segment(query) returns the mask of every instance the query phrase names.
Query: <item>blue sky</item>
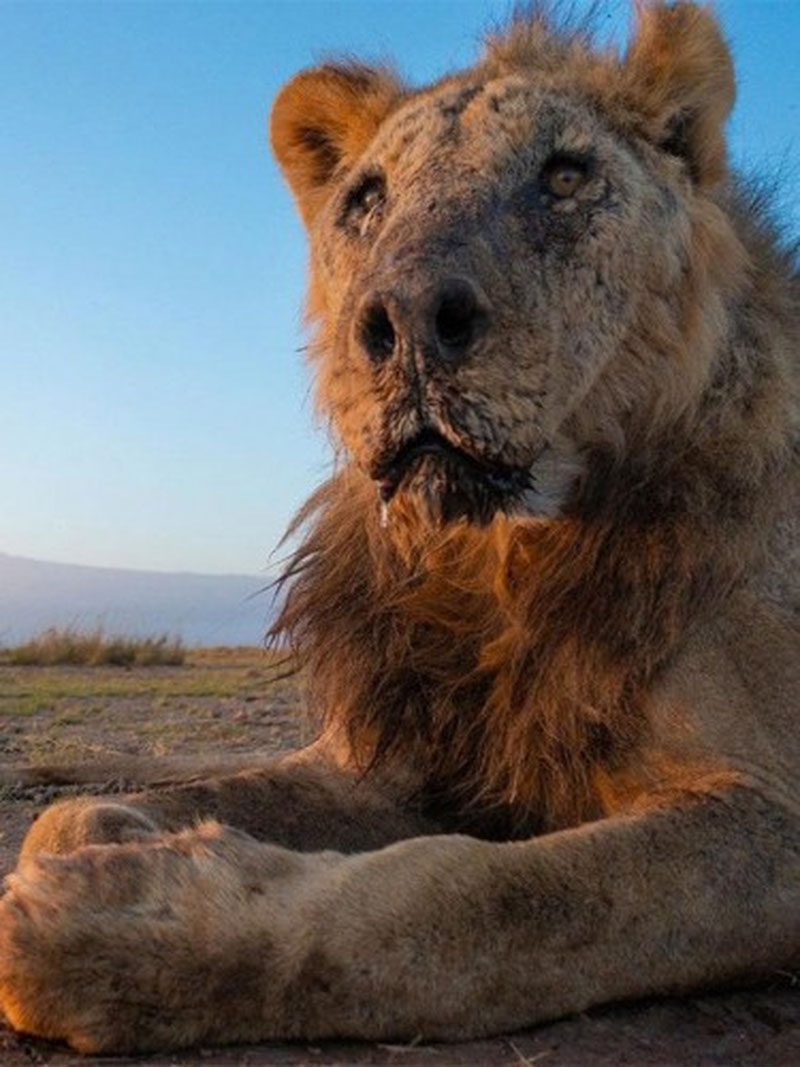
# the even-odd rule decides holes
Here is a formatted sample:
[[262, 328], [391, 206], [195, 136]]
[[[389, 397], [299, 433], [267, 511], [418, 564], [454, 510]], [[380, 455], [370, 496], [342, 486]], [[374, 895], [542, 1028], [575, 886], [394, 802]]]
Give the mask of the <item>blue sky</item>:
[[[338, 50], [374, 58], [395, 56], [404, 75], [418, 82], [470, 61], [482, 28], [509, 11], [507, 0], [264, 0], [260, 2], [0, 2], [0, 502], [0, 551], [59, 561], [153, 569], [260, 573], [294, 509], [330, 468], [325, 434], [315, 427], [299, 345], [305, 254], [302, 232], [265, 142], [265, 115], [278, 86], [297, 69]], [[739, 101], [731, 126], [732, 156], [752, 169], [782, 170], [784, 218], [800, 234], [800, 63], [800, 0], [731, 0], [717, 5], [738, 62]], [[609, 2], [608, 32], [625, 34], [629, 5]]]

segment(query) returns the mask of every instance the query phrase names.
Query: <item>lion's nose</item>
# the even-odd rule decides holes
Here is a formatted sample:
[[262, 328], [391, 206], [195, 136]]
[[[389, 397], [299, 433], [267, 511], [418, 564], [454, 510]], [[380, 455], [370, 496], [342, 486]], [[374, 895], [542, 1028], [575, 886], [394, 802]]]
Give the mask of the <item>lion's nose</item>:
[[476, 284], [463, 277], [449, 277], [413, 296], [390, 293], [373, 293], [364, 301], [358, 320], [357, 339], [372, 363], [379, 365], [404, 350], [420, 354], [426, 359], [453, 367], [463, 360], [485, 329], [489, 318], [488, 303]]

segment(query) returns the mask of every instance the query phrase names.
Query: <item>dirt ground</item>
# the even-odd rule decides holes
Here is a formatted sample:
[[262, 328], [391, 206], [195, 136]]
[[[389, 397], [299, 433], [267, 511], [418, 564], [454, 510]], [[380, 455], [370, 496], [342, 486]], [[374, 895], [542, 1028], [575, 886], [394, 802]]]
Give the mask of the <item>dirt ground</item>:
[[[277, 680], [266, 655], [258, 650], [211, 650], [192, 654], [185, 666], [169, 668], [16, 668], [0, 662], [0, 876], [10, 870], [25, 829], [37, 810], [57, 797], [76, 792], [117, 793], [152, 782], [176, 780], [222, 765], [233, 770], [295, 746], [302, 740], [296, 695], [289, 682]], [[800, 985], [796, 976], [776, 974], [771, 982], [757, 989], [611, 1006], [528, 1031], [491, 1040], [445, 1045], [269, 1044], [128, 1059], [93, 1058], [91, 1064], [210, 1065], [241, 1067], [380, 1065], [398, 1067], [526, 1067], [783, 1067], [800, 1066]], [[0, 1024], [0, 1067], [75, 1067], [83, 1061], [63, 1047], [15, 1035]], [[68, 767], [65, 773], [53, 774], [53, 767]]]

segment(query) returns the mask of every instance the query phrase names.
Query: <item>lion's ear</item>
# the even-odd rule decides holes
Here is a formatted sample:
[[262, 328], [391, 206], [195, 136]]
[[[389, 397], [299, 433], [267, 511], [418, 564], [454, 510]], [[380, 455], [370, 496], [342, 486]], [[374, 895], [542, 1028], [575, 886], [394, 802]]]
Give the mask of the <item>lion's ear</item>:
[[735, 100], [735, 83], [730, 53], [714, 18], [706, 8], [690, 3], [654, 4], [638, 0], [636, 32], [623, 63], [628, 92], [645, 119], [649, 136], [664, 150], [684, 158], [692, 178], [700, 185], [712, 185], [725, 174], [725, 151], [724, 124]]
[[401, 84], [387, 71], [353, 64], [343, 65], [325, 65], [300, 72], [283, 87], [273, 105], [270, 121], [270, 138], [273, 151], [294, 194], [304, 221], [309, 224], [329, 192], [329, 183], [337, 168], [352, 162], [362, 153], [389, 111], [402, 95]]

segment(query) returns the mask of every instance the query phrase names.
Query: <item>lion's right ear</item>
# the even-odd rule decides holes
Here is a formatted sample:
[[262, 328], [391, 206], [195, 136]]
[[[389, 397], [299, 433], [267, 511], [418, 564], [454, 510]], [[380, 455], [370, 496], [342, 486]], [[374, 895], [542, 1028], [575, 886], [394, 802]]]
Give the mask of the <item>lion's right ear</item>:
[[402, 86], [389, 71], [352, 64], [319, 66], [299, 73], [282, 88], [273, 106], [270, 119], [270, 138], [273, 151], [294, 194], [304, 221], [308, 225], [328, 195], [330, 181], [337, 169], [354, 161], [368, 145], [383, 120], [403, 94]]

